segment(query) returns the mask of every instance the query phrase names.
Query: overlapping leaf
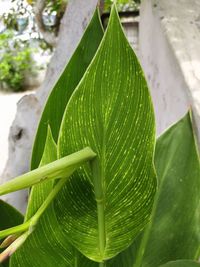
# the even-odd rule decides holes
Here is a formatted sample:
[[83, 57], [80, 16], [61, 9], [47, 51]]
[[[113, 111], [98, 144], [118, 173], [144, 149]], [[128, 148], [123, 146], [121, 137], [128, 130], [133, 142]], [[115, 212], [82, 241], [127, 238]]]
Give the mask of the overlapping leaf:
[[155, 156], [155, 164], [159, 180], [159, 190], [155, 202], [151, 222], [144, 235], [138, 255], [139, 259], [136, 266], [149, 267], [156, 267], [169, 261], [181, 259], [181, 258], [194, 260], [198, 258], [200, 251], [200, 174], [200, 163], [191, 121], [189, 113], [186, 116], [162, 135], [157, 141]]
[[200, 267], [200, 263], [188, 260], [178, 260], [180, 261], [176, 261], [170, 262], [159, 267]]
[[155, 125], [152, 105], [147, 86], [142, 70], [135, 55], [127, 41], [122, 30], [116, 10], [113, 7], [107, 31], [96, 55], [78, 87], [73, 94], [67, 106], [61, 128], [58, 142], [59, 158], [85, 146], [89, 146], [97, 153], [98, 157], [92, 165], [93, 174], [88, 167], [83, 168], [73, 176], [66, 185], [55, 204], [58, 219], [72, 244], [86, 256], [96, 261], [101, 261], [112, 257], [127, 247], [144, 227], [149, 219], [156, 187], [156, 180], [153, 165], [154, 139]]
[[57, 139], [61, 122], [65, 108], [68, 102], [71, 95], [81, 79], [92, 59], [96, 51], [103, 36], [103, 31], [99, 16], [97, 9], [91, 21], [86, 30], [82, 39], [73, 55], [53, 89], [48, 99], [46, 104], [39, 124], [32, 154], [32, 169], [37, 168], [40, 162], [43, 152], [46, 137], [48, 124], [50, 127], [55, 141], [57, 144]]
[[[14, 226], [23, 222], [23, 216], [14, 208], [5, 202], [1, 200], [0, 201], [0, 230], [3, 230]], [[8, 261], [0, 265], [2, 267], [7, 267], [8, 265]], [[0, 251], [1, 253], [1, 249]]]
[[[86, 266], [94, 267], [91, 262], [80, 254], [68, 241], [66, 236], [64, 235], [59, 223], [56, 218], [54, 209], [52, 202], [41, 218], [34, 231], [30, 236], [23, 246], [17, 251], [12, 258], [11, 262], [11, 266], [16, 266], [18, 263], [20, 267], [41, 267], [45, 266], [52, 267], [57, 265], [61, 267], [70, 267], [74, 266], [79, 267], [83, 267], [82, 262], [85, 262]], [[51, 180], [42, 183], [33, 187], [30, 195], [30, 199], [28, 209], [26, 216], [26, 220], [30, 219], [34, 215], [38, 209], [42, 204], [53, 189], [55, 184], [56, 183]], [[53, 139], [50, 129], [50, 127], [47, 134], [47, 138], [43, 156], [41, 162], [41, 166], [53, 161], [56, 160], [57, 154], [57, 147]]]
[[[96, 11], [82, 39], [73, 56], [51, 93], [49, 97], [42, 116], [35, 141], [32, 157], [32, 168], [37, 168], [43, 153], [42, 164], [50, 162], [56, 159], [56, 146], [51, 135], [48, 135], [45, 154], [43, 154], [45, 140], [46, 139], [48, 124], [50, 125], [55, 139], [57, 139], [60, 124], [65, 107], [72, 93], [93, 57], [97, 49], [103, 34], [98, 12]], [[37, 229], [31, 236], [25, 244], [16, 254], [12, 259], [12, 266], [16, 266], [16, 264], [20, 264], [20, 266], [38, 266], [55, 266], [59, 261], [59, 266], [75, 266], [78, 252], [67, 242], [66, 238], [61, 235], [62, 231], [59, 230], [58, 223], [54, 215], [53, 207], [51, 206], [46, 213], [46, 214], [37, 227]], [[54, 181], [49, 181], [33, 187], [30, 196], [26, 219], [30, 218], [37, 210], [53, 188]], [[27, 253], [28, 255], [31, 249], [31, 258], [27, 258]], [[46, 260], [48, 257], [48, 265]]]
[[[62, 267], [73, 266], [74, 258], [74, 252], [72, 247], [66, 241], [63, 235], [56, 218], [54, 212], [53, 205], [50, 206], [40, 220], [34, 232], [30, 236], [23, 246], [17, 251], [12, 258], [11, 262], [11, 266], [19, 265], [21, 267], [25, 266], [28, 267], [34, 267], [45, 266], [52, 267], [57, 265]], [[41, 205], [54, 187], [54, 181], [51, 180], [33, 187], [30, 196], [28, 211], [26, 215], [26, 220], [33, 216], [37, 210]], [[57, 148], [50, 131], [48, 131], [46, 143], [42, 160], [40, 165], [44, 165], [56, 159], [57, 155]]]
[[171, 260], [186, 259], [197, 260], [200, 255], [200, 194], [200, 167], [198, 151], [195, 142], [195, 138], [192, 127], [191, 119], [188, 113], [184, 118], [174, 125], [161, 136], [157, 141], [155, 156], [155, 161], [159, 184], [153, 211], [151, 222], [144, 232], [129, 249], [122, 253], [114, 260], [116, 264], [121, 263], [120, 267], [156, 267]]

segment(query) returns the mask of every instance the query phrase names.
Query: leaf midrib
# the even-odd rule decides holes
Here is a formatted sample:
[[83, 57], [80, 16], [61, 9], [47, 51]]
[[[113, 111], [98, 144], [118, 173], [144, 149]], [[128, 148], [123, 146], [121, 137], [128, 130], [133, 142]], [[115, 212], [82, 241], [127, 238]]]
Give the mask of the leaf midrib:
[[103, 262], [104, 258], [106, 243], [106, 231], [105, 212], [105, 203], [106, 199], [105, 198], [106, 194], [105, 175], [105, 162], [106, 148], [105, 143], [106, 145], [106, 131], [107, 127], [105, 127], [104, 129], [103, 127], [102, 140], [102, 146], [101, 161], [100, 180], [101, 187], [102, 191], [102, 198], [100, 199], [96, 199], [97, 203], [98, 229], [99, 241], [99, 245], [100, 255], [102, 259]]

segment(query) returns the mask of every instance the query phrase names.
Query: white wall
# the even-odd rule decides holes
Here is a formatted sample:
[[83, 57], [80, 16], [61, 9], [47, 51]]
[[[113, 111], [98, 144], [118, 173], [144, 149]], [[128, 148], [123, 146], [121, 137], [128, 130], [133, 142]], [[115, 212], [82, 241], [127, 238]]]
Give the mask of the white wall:
[[140, 43], [140, 54], [143, 67], [151, 89], [156, 113], [157, 127], [157, 133], [159, 134], [186, 113], [189, 107], [192, 106], [196, 119], [196, 123], [200, 125], [200, 30], [197, 26], [197, 20], [200, 13], [200, 1], [196, 0], [158, 0], [143, 0], [141, 8], [140, 27], [139, 41]]

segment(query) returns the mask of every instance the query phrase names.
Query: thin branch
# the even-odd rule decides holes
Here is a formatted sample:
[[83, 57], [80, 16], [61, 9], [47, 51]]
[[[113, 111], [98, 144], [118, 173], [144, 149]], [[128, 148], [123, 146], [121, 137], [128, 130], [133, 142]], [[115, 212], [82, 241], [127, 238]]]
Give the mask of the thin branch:
[[47, 31], [44, 24], [43, 19], [43, 12], [46, 6], [46, 0], [37, 0], [35, 3], [34, 8], [33, 8], [35, 16], [35, 20], [40, 32], [42, 35], [45, 41], [52, 46], [55, 47], [57, 43], [57, 38], [55, 34], [55, 33]]

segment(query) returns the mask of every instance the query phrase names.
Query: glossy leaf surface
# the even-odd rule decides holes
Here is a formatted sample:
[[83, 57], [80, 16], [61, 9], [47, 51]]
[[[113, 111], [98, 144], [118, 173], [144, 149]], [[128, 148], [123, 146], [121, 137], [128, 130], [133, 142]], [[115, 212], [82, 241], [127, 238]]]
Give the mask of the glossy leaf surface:
[[200, 267], [200, 263], [192, 261], [186, 260], [178, 260], [180, 261], [176, 261], [170, 262], [159, 267]]
[[156, 267], [171, 260], [186, 259], [197, 260], [200, 255], [200, 194], [200, 168], [199, 157], [195, 141], [190, 115], [188, 113], [186, 116], [170, 128], [162, 135], [158, 138], [156, 147], [155, 156], [156, 169], [158, 174], [158, 189], [154, 206], [153, 211], [152, 221], [142, 234], [136, 240], [129, 248], [120, 254], [114, 259], [108, 263], [108, 267]]
[[90, 146], [98, 156], [92, 165], [92, 174], [89, 167], [85, 166], [72, 177], [61, 192], [55, 204], [58, 219], [71, 243], [86, 256], [96, 261], [100, 261], [111, 258], [127, 247], [144, 227], [148, 221], [150, 215], [156, 188], [156, 179], [153, 166], [153, 159], [155, 132], [155, 126], [153, 109], [146, 81], [139, 63], [122, 30], [115, 7], [112, 10], [110, 21], [107, 30], [96, 55], [81, 82], [76, 89], [67, 105], [58, 140], [59, 158], [86, 145]]
[[[144, 236], [141, 235], [132, 246], [126, 251], [122, 253], [116, 258], [116, 262], [127, 262], [128, 259], [133, 260], [131, 264], [121, 264], [122, 267], [155, 266], [170, 260], [175, 260], [181, 258], [197, 259], [199, 254], [198, 252], [199, 246], [199, 190], [199, 161], [190, 117], [188, 113], [186, 117], [174, 125], [168, 130], [158, 139], [155, 152], [156, 166], [158, 174], [158, 179], [159, 185], [156, 200], [154, 206], [154, 212], [151, 225], [144, 231]], [[137, 264], [134, 262], [137, 257]]]
[[[92, 266], [90, 261], [84, 257], [68, 242], [67, 238], [60, 227], [59, 223], [56, 218], [53, 204], [52, 202], [40, 219], [33, 233], [29, 237], [25, 244], [16, 252], [12, 258], [11, 266], [15, 266], [20, 263], [20, 267], [41, 267], [45, 266], [52, 267], [57, 265], [61, 267], [83, 267], [82, 263], [85, 262], [86, 266]], [[33, 187], [31, 191], [26, 217], [26, 221], [30, 219], [34, 215], [50, 193], [53, 189], [55, 185], [55, 181], [50, 180], [38, 185]], [[43, 156], [41, 162], [41, 166], [53, 161], [56, 160], [57, 154], [57, 147], [53, 139], [50, 127], [47, 134], [47, 138]]]
[[156, 267], [169, 261], [181, 259], [181, 258], [194, 260], [198, 258], [200, 251], [200, 173], [200, 163], [191, 121], [189, 113], [184, 118], [174, 125], [168, 130], [157, 140], [155, 156], [155, 164], [159, 182], [157, 195], [155, 201], [151, 222], [147, 228], [141, 243], [140, 249], [138, 253], [136, 266], [149, 267]]
[[[97, 49], [100, 41], [103, 35], [102, 27], [99, 18], [98, 12], [96, 11], [80, 43], [66, 68], [53, 89], [47, 101], [39, 126], [35, 141], [32, 157], [32, 168], [38, 167], [42, 154], [43, 156], [42, 164], [56, 160], [56, 146], [53, 140], [53, 137], [57, 140], [58, 132], [65, 107], [72, 93], [93, 57], [93, 56]], [[59, 266], [80, 266], [81, 260], [77, 257], [78, 253], [68, 242], [66, 238], [61, 236], [58, 225], [57, 220], [55, 219], [53, 207], [51, 206], [44, 217], [40, 222], [35, 231], [21, 249], [16, 254], [12, 259], [12, 266], [16, 266], [16, 264], [20, 264], [20, 266], [35, 266], [39, 267], [48, 266], [54, 266], [59, 263]], [[50, 181], [33, 187], [32, 190], [27, 213], [26, 220], [34, 214], [53, 188], [54, 181]], [[47, 142], [49, 147], [46, 146], [46, 152], [43, 154], [43, 150], [47, 132], [48, 125], [51, 126], [53, 136], [48, 135]], [[30, 249], [33, 250], [31, 259], [27, 259], [26, 255]], [[87, 260], [82, 256], [82, 261], [84, 260], [87, 265]], [[55, 233], [51, 236], [53, 230], [56, 229]], [[41, 245], [44, 250], [39, 250]]]
[[32, 154], [32, 169], [37, 168], [40, 162], [43, 152], [46, 137], [48, 124], [50, 126], [55, 142], [57, 143], [58, 134], [61, 122], [66, 105], [71, 95], [81, 79], [92, 59], [98, 47], [103, 35], [103, 31], [99, 16], [97, 9], [91, 21], [86, 30], [82, 39], [74, 53], [71, 59], [65, 68], [62, 74], [53, 89], [49, 96], [46, 104], [39, 124]]
[[[12, 258], [11, 262], [11, 266], [15, 266], [19, 264], [20, 267], [34, 267], [45, 266], [52, 267], [57, 265], [63, 267], [69, 267], [73, 266], [74, 259], [73, 248], [68, 243], [63, 235], [58, 222], [55, 215], [52, 203], [47, 209], [44, 214], [41, 218], [34, 232], [30, 236], [23, 246], [16, 252]], [[32, 217], [44, 201], [53, 188], [55, 181], [48, 181], [41, 184], [34, 186], [31, 191], [28, 208], [28, 211], [26, 215], [26, 220]], [[52, 135], [49, 129], [48, 133], [45, 147], [43, 156], [40, 165], [44, 165], [55, 160], [57, 156], [57, 148], [52, 136]]]

